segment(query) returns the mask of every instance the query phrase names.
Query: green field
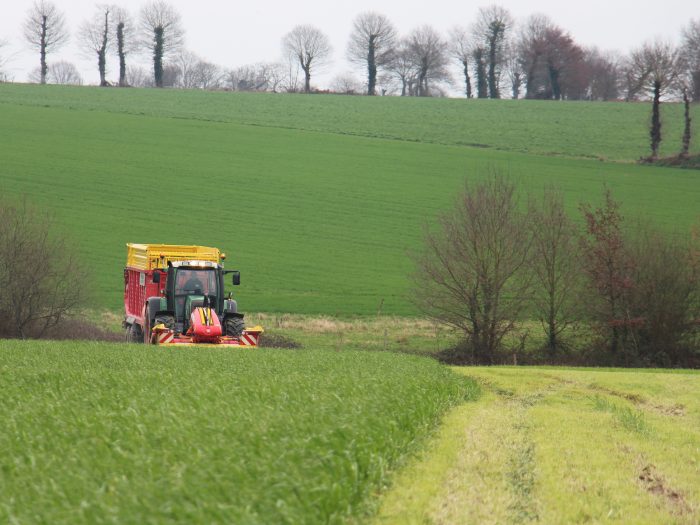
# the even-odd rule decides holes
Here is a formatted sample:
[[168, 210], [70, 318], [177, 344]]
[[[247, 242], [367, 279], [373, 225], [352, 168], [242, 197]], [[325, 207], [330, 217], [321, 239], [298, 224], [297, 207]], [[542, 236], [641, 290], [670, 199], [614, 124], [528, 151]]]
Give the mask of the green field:
[[[573, 157], [591, 157], [630, 161], [645, 153], [647, 106], [639, 104], [565, 103], [301, 96], [0, 85], [1, 193], [14, 199], [26, 194], [33, 203], [54, 213], [58, 222], [73, 233], [93, 274], [92, 295], [97, 306], [118, 311], [122, 303], [122, 275], [126, 242], [190, 243], [219, 246], [229, 254], [229, 267], [242, 270], [244, 280], [238, 296], [243, 311], [347, 315], [376, 313], [415, 314], [415, 308], [406, 301], [412, 265], [405, 254], [421, 244], [421, 226], [450, 204], [466, 178], [475, 179], [494, 166], [510, 173], [527, 189], [537, 190], [552, 183], [562, 188], [570, 211], [582, 201], [598, 201], [604, 183], [611, 187], [629, 215], [643, 215], [668, 228], [687, 228], [699, 215], [700, 179], [697, 171], [643, 167], [627, 162], [604, 162]], [[669, 149], [674, 135], [680, 107], [666, 106]]]
[[[611, 103], [492, 100], [428, 99], [389, 97], [314, 96], [253, 93], [219, 93], [179, 90], [167, 92], [149, 89], [114, 90], [32, 85], [0, 85], [0, 103], [104, 112], [272, 127], [447, 145], [469, 146], [527, 153], [625, 161], [633, 161], [648, 154], [648, 125], [651, 110], [649, 103]], [[671, 155], [678, 152], [683, 131], [683, 107], [679, 104], [663, 104], [662, 109], [665, 141], [662, 146], [662, 155]], [[693, 142], [695, 151], [700, 147], [700, 140], [696, 134]], [[693, 107], [695, 122], [700, 116], [700, 108]]]
[[429, 359], [391, 354], [326, 350], [274, 351], [235, 351], [207, 348], [166, 350], [138, 345], [4, 342], [0, 345], [0, 523], [226, 523], [251, 524], [345, 523], [348, 518], [361, 519], [376, 506], [371, 496], [384, 485], [407, 453], [417, 450], [443, 413], [451, 406], [478, 396], [478, 387]]

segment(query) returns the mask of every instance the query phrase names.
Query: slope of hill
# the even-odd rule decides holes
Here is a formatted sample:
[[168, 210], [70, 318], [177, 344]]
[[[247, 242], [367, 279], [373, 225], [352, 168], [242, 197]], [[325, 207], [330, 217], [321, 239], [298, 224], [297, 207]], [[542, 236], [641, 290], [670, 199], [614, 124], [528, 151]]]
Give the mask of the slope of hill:
[[[0, 89], [0, 103], [134, 114], [307, 130], [429, 143], [483, 147], [516, 152], [622, 161], [634, 161], [649, 154], [648, 124], [651, 111], [649, 103], [618, 103], [491, 100], [433, 99], [386, 97], [313, 96], [258, 93], [228, 93], [178, 90], [166, 92], [150, 89], [112, 90], [58, 86], [20, 85], [2, 85]], [[664, 140], [661, 153], [670, 156], [679, 151], [683, 129], [682, 107], [678, 104], [662, 104]], [[693, 112], [696, 123], [700, 118], [700, 106], [694, 105]], [[700, 149], [700, 138], [696, 136], [692, 144], [695, 150]]]
[[[553, 182], [564, 190], [571, 211], [582, 201], [598, 201], [604, 183], [612, 188], [630, 215], [642, 214], [668, 227], [686, 227], [698, 218], [700, 195], [700, 179], [696, 171], [643, 167], [631, 164], [541, 156], [436, 143], [440, 119], [460, 100], [405, 101], [351, 97], [310, 97], [162, 91], [112, 90], [0, 85], [0, 143], [3, 149], [0, 167], [0, 191], [11, 198], [28, 195], [31, 201], [53, 212], [80, 242], [85, 259], [94, 272], [93, 296], [99, 306], [120, 309], [126, 242], [194, 243], [217, 246], [229, 253], [229, 267], [241, 269], [244, 279], [238, 295], [243, 310], [337, 314], [374, 314], [381, 303], [384, 313], [410, 314], [416, 311], [407, 301], [411, 263], [405, 254], [420, 244], [422, 225], [450, 203], [466, 178], [475, 179], [493, 165], [513, 174], [525, 188], [538, 189]], [[391, 135], [390, 122], [404, 122], [404, 131], [415, 140], [391, 140], [343, 133], [286, 129], [304, 105], [314, 109], [315, 121], [332, 125], [342, 105], [350, 121], [361, 122], [360, 114], [373, 104], [389, 114], [385, 130], [376, 134]], [[246, 111], [273, 124], [255, 125], [237, 122], [226, 111], [227, 106], [249, 107]], [[631, 111], [635, 106], [590, 104], [597, 112]], [[430, 118], [420, 127], [406, 108], [422, 108]], [[594, 151], [582, 133], [575, 145], [575, 151]], [[498, 111], [517, 106], [497, 100], [491, 106]], [[616, 134], [623, 121], [605, 124], [609, 134]], [[578, 104], [551, 104], [565, 114]], [[220, 121], [207, 120], [218, 111], [223, 111]], [[382, 120], [378, 116], [373, 125], [381, 130]], [[462, 140], [447, 133], [454, 143]]]

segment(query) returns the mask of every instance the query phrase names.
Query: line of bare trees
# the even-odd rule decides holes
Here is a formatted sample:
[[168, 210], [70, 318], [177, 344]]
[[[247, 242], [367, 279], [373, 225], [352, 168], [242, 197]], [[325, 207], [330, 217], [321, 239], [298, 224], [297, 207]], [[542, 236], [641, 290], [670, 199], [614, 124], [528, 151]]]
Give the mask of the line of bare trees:
[[[441, 215], [436, 226], [425, 229], [425, 249], [416, 256], [415, 303], [429, 316], [460, 331], [463, 341], [448, 356], [454, 361], [465, 363], [493, 363], [513, 362], [513, 356], [531, 362], [637, 366], [700, 366], [700, 227], [691, 234], [670, 233], [645, 223], [625, 221], [619, 203], [607, 189], [599, 206], [580, 204], [580, 222], [575, 222], [566, 212], [562, 193], [552, 188], [521, 202], [515, 184], [497, 172], [481, 183], [467, 185], [451, 210]], [[542, 330], [536, 330], [526, 320], [539, 320]], [[530, 339], [529, 350], [524, 352], [526, 338]]]
[[[534, 15], [519, 23], [505, 8], [494, 5], [479, 9], [474, 22], [468, 26], [455, 26], [446, 37], [427, 24], [401, 36], [387, 16], [373, 12], [363, 12], [355, 18], [346, 51], [347, 59], [362, 72], [361, 78], [345, 72], [332, 81], [334, 90], [344, 93], [395, 94], [406, 96], [439, 96], [461, 83], [468, 98], [515, 98], [597, 100], [686, 97], [692, 101], [700, 101], [700, 20], [690, 20], [681, 32], [681, 43], [677, 48], [665, 42], [648, 42], [627, 56], [580, 46], [568, 32], [544, 15]], [[327, 35], [312, 25], [298, 25], [282, 38], [283, 59], [274, 62], [246, 65], [230, 70], [218, 66], [185, 50], [183, 25], [179, 13], [164, 0], [150, 0], [135, 17], [119, 6], [98, 4], [93, 14], [80, 25], [77, 36], [82, 52], [96, 62], [101, 85], [107, 85], [107, 58], [114, 55], [118, 60], [118, 85], [261, 91], [313, 91], [312, 77], [330, 63], [332, 50]], [[40, 66], [30, 79], [42, 82], [77, 82], [76, 78], [52, 75], [48, 58], [69, 40], [64, 14], [49, 0], [37, 0], [27, 13], [23, 30], [26, 43], [39, 53]], [[136, 53], [149, 56], [152, 66], [150, 72], [128, 62]], [[0, 76], [3, 68], [3, 46], [0, 40]], [[449, 72], [454, 67], [460, 70], [457, 80]]]

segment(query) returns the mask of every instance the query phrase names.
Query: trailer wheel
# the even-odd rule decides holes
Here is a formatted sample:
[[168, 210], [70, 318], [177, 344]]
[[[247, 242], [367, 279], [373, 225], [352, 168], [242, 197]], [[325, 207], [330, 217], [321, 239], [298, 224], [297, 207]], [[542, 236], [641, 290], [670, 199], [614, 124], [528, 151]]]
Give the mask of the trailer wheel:
[[225, 320], [224, 325], [225, 331], [225, 335], [230, 336], [239, 337], [245, 329], [245, 324], [243, 319], [238, 317], [230, 317]]
[[125, 338], [127, 343], [143, 343], [143, 334], [141, 330], [139, 325], [135, 324], [131, 324], [126, 327]]

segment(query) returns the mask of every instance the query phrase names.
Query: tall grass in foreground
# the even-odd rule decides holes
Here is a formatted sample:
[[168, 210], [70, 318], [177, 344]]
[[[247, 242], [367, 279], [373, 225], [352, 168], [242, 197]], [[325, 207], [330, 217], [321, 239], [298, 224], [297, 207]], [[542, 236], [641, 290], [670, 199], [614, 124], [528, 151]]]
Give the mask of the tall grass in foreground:
[[107, 522], [150, 523], [340, 523], [350, 516], [362, 516], [370, 507], [368, 496], [387, 482], [389, 472], [430, 431], [447, 408], [464, 399], [476, 396], [479, 388], [428, 359], [379, 353], [319, 351], [236, 351], [207, 348], [167, 349], [104, 344], [0, 342], [0, 522], [90, 523]]

